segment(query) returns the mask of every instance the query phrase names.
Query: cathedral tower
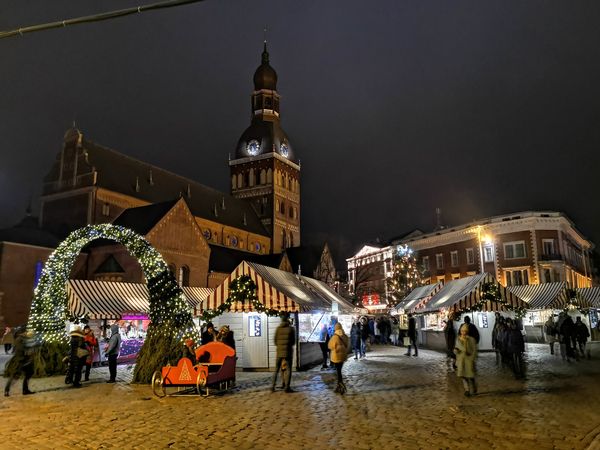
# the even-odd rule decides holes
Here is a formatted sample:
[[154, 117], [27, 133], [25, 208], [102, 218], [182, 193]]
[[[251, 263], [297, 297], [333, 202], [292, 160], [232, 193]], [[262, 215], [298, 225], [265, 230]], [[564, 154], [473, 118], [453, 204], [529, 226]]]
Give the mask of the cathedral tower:
[[231, 177], [231, 194], [235, 197], [245, 199], [252, 204], [266, 229], [272, 234], [272, 253], [280, 253], [284, 248], [300, 246], [300, 166], [287, 136], [280, 124], [280, 97], [276, 90], [277, 74], [269, 63], [269, 55], [265, 41], [261, 64], [254, 73], [254, 90], [251, 97], [251, 124], [244, 132], [238, 142], [234, 159], [229, 161]]

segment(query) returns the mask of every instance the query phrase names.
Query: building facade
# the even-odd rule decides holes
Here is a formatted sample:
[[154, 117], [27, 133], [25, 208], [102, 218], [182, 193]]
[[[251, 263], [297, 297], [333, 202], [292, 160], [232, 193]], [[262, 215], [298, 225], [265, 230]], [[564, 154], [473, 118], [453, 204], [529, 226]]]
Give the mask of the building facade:
[[447, 281], [484, 272], [494, 274], [499, 283], [506, 286], [566, 281], [573, 287], [588, 287], [592, 285], [593, 273], [591, 263], [591, 251], [594, 245], [582, 235], [568, 217], [560, 212], [547, 211], [533, 212], [529, 211], [493, 217], [457, 226], [394, 241], [392, 245], [405, 244], [415, 251], [425, 274], [425, 282]]
[[354, 298], [356, 302], [360, 302], [364, 307], [370, 310], [376, 310], [385, 309], [392, 299], [390, 298], [387, 286], [387, 278], [393, 273], [393, 258], [395, 247], [390, 245], [385, 246], [365, 245], [360, 251], [350, 258], [346, 259], [348, 270], [348, 293], [350, 297]]

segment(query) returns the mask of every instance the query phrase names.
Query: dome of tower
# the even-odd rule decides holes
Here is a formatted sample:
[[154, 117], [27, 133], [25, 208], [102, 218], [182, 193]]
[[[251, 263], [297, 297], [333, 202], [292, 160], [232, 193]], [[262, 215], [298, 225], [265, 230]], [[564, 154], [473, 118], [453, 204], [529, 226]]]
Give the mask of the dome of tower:
[[260, 121], [254, 121], [243, 133], [239, 140], [236, 148], [235, 159], [258, 156], [267, 153], [277, 153], [291, 161], [295, 161], [295, 157], [288, 138], [278, 122]]
[[276, 90], [277, 80], [277, 74], [274, 69], [270, 66], [269, 61], [269, 55], [266, 46], [266, 41], [262, 55], [262, 61], [260, 66], [256, 69], [253, 80], [254, 80], [254, 86], [256, 91], [263, 89]]

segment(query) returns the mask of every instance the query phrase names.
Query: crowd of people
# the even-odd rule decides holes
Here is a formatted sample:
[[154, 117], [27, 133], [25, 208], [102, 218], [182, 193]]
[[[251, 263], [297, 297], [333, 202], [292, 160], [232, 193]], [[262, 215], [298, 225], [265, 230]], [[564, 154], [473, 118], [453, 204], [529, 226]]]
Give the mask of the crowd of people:
[[575, 323], [567, 313], [562, 312], [558, 315], [558, 319], [555, 323], [553, 316], [550, 316], [544, 325], [544, 332], [549, 345], [551, 354], [555, 354], [554, 347], [558, 342], [562, 359], [569, 362], [573, 359], [578, 360], [581, 358], [592, 358], [589, 349], [586, 350], [587, 342], [590, 336], [590, 332], [586, 324], [582, 322], [581, 317], [576, 317]]

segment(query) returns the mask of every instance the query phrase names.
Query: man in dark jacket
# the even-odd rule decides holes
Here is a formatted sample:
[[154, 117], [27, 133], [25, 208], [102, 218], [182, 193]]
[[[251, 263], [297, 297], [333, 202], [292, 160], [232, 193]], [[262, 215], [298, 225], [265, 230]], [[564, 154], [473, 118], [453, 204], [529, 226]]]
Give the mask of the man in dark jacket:
[[477, 344], [478, 344], [480, 340], [480, 336], [477, 327], [473, 324], [471, 323], [471, 319], [467, 314], [464, 319], [464, 323], [468, 325], [468, 331], [469, 329], [468, 335], [474, 338]]
[[85, 365], [85, 361], [89, 353], [85, 343], [85, 336], [83, 331], [80, 327], [76, 327], [70, 334], [71, 338], [70, 343], [70, 363], [68, 379], [74, 388], [81, 388], [81, 383], [82, 369]]
[[108, 346], [105, 352], [108, 358], [109, 365], [109, 369], [110, 377], [107, 383], [116, 383], [117, 367], [117, 357], [118, 357], [121, 345], [121, 338], [118, 325], [116, 324], [112, 324], [110, 329], [111, 331], [111, 336], [109, 340]]
[[[587, 341], [590, 336], [590, 334], [587, 326], [581, 321], [581, 317], [577, 316], [574, 328], [574, 334], [579, 347], [580, 352], [583, 358], [585, 357], [586, 351], [586, 345]], [[591, 355], [588, 349], [587, 357], [591, 359]]]
[[360, 331], [360, 357], [363, 358], [366, 356], [366, 352], [367, 344], [370, 334], [370, 330], [367, 317], [362, 317], [359, 323]]
[[29, 390], [28, 383], [34, 372], [33, 355], [33, 348], [24, 328], [16, 330], [14, 336], [14, 351], [13, 360], [6, 365], [15, 363], [16, 369], [12, 377], [9, 378], [5, 387], [4, 394], [7, 398], [10, 394], [10, 389], [12, 382], [18, 378], [21, 373], [24, 375], [22, 390], [23, 395], [27, 395], [34, 394], [34, 392]]
[[563, 361], [566, 355], [566, 361], [570, 362], [570, 358], [578, 358], [572, 345], [572, 341], [574, 340], [574, 323], [569, 315], [563, 312], [561, 313], [562, 317], [562, 321], [559, 320], [560, 324], [559, 329], [561, 348], [561, 355], [563, 352], [564, 347]]
[[411, 348], [414, 347], [414, 356], [417, 357], [418, 355], [417, 339], [416, 330], [416, 322], [412, 314], [410, 312], [408, 315], [408, 330], [407, 334], [410, 340], [410, 343], [407, 351], [406, 356], [411, 356]]
[[525, 350], [524, 339], [520, 330], [518, 329], [516, 321], [509, 318], [507, 321], [508, 325], [507, 350], [511, 357], [511, 365], [515, 378], [521, 378], [524, 376], [523, 367], [523, 353]]
[[273, 377], [272, 390], [274, 393], [278, 374], [284, 361], [285, 361], [287, 367], [285, 371], [283, 372], [285, 392], [294, 392], [291, 388], [291, 377], [293, 353], [293, 348], [295, 344], [295, 329], [289, 324], [289, 316], [286, 314], [282, 316], [281, 323], [276, 330], [274, 342], [276, 346], [276, 369]]

